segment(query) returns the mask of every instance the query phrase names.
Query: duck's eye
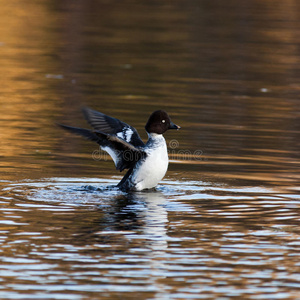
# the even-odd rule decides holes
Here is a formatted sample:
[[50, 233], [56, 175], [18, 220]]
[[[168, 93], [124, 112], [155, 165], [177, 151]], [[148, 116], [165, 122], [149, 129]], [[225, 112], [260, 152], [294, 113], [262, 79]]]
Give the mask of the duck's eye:
[[165, 123], [167, 121], [163, 120], [162, 119], [162, 123]]

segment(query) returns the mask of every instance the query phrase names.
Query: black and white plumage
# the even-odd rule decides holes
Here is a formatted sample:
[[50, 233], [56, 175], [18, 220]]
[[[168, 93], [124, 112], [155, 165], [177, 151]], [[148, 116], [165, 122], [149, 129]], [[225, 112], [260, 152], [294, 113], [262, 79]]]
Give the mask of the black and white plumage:
[[179, 129], [180, 127], [172, 123], [167, 113], [163, 110], [159, 110], [152, 113], [145, 127], [149, 138], [146, 145], [141, 139], [135, 128], [115, 118], [106, 115], [100, 112], [84, 107], [83, 112], [85, 117], [94, 130], [83, 129], [59, 124], [62, 128], [85, 137], [90, 140], [97, 142], [103, 150], [107, 152], [112, 158], [115, 164], [117, 170], [123, 171], [124, 169], [128, 169], [126, 174], [117, 186], [122, 190], [135, 190], [139, 191], [155, 187], [160, 180], [164, 177], [168, 167], [168, 158], [166, 142], [162, 134], [169, 129]]
[[144, 143], [141, 139], [135, 128], [115, 118], [106, 115], [102, 113], [88, 108], [84, 108], [83, 111], [85, 117], [89, 124], [96, 130], [107, 134], [114, 135], [137, 147], [144, 147]]

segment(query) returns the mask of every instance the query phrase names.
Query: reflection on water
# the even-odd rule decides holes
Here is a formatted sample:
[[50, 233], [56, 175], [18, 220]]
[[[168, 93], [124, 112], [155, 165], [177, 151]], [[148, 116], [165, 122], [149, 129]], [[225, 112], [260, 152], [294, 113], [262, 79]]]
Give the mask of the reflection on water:
[[99, 182], [98, 179], [52, 178], [37, 182], [31, 181], [7, 184], [2, 193], [2, 254], [1, 259], [2, 287], [1, 298], [29, 298], [33, 293], [43, 298], [46, 292], [56, 299], [62, 299], [66, 296], [81, 300], [81, 296], [96, 297], [99, 292], [115, 297], [124, 293], [128, 296], [142, 292], [142, 299], [153, 298], [157, 299], [197, 297], [200, 293], [205, 298], [220, 296], [235, 297], [266, 295], [270, 298], [284, 299], [296, 296], [300, 279], [297, 266], [299, 259], [299, 240], [298, 195], [288, 190], [252, 186], [238, 187], [205, 183], [165, 181], [156, 191], [127, 194], [111, 187], [118, 182], [113, 180]]
[[[298, 30], [299, 26], [299, 3], [295, 1], [217, 1], [180, 1], [143, 3], [106, 1], [37, 1], [25, 3], [0, 0], [0, 66], [1, 70], [0, 117], [0, 247], [1, 299], [218, 299], [298, 299], [300, 294], [299, 261], [299, 76]], [[86, 127], [80, 111], [83, 104], [118, 118], [134, 126], [145, 140], [144, 124], [152, 110], [164, 109], [183, 127], [180, 132], [166, 134], [171, 163], [166, 178], [155, 192], [126, 194], [113, 187], [122, 178], [115, 170], [111, 160], [93, 160], [93, 152], [99, 150], [93, 144], [65, 133], [55, 126], [56, 121]]]

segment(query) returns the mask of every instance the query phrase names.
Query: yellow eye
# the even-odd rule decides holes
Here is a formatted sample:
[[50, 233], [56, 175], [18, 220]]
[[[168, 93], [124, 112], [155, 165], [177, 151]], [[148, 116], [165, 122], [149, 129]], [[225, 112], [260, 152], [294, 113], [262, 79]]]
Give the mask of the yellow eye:
[[167, 121], [163, 120], [162, 119], [162, 123], [165, 123]]

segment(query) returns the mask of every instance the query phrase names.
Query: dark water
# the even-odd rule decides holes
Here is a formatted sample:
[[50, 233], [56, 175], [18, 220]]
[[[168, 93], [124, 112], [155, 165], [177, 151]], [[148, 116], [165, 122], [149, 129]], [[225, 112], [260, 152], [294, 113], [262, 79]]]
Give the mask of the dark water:
[[[300, 4], [295, 1], [182, 1], [142, 3], [138, 1], [28, 1], [22, 2], [0, 0], [0, 68], [1, 72], [0, 101], [0, 275], [0, 299], [300, 299], [300, 254], [299, 118], [300, 64], [299, 53]], [[144, 124], [152, 110], [165, 109], [183, 130], [166, 133], [171, 163], [167, 175], [154, 192], [125, 194], [112, 187], [123, 175], [115, 171], [112, 161], [90, 142], [61, 131], [54, 122], [87, 127], [79, 109], [85, 104], [134, 125], [145, 140]]]

